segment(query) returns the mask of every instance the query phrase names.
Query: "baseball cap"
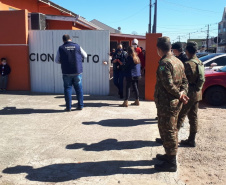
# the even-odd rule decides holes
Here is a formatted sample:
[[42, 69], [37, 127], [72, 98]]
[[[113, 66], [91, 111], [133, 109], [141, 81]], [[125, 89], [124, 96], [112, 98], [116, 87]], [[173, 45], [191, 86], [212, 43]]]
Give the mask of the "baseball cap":
[[137, 39], [133, 39], [132, 44], [133, 45], [138, 45], [138, 40]]

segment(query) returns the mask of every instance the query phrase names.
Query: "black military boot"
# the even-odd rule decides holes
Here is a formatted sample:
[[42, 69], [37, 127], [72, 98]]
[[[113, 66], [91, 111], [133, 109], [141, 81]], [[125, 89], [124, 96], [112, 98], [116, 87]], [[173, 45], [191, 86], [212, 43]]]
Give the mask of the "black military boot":
[[160, 144], [163, 144], [163, 142], [161, 138], [156, 138], [156, 142]]
[[176, 155], [167, 155], [167, 159], [168, 157], [167, 161], [165, 161], [161, 164], [156, 164], [155, 166], [155, 170], [163, 172], [176, 172], [177, 170]]
[[196, 138], [196, 133], [190, 133], [189, 138], [186, 140], [181, 140], [181, 144], [184, 145], [188, 146], [189, 147], [196, 147], [195, 136]]
[[157, 154], [156, 157], [158, 160], [164, 161], [168, 161], [168, 158], [166, 154], [162, 155], [163, 154]]

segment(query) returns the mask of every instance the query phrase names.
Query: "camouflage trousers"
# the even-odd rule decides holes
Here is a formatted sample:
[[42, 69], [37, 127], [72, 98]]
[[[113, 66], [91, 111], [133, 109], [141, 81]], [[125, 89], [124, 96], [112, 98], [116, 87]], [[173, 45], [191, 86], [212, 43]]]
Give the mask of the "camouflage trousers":
[[181, 126], [184, 121], [186, 116], [188, 116], [190, 127], [190, 133], [197, 133], [198, 127], [198, 117], [197, 117], [199, 102], [197, 101], [195, 102], [189, 101], [188, 104], [184, 105], [183, 106], [179, 114], [178, 118], [177, 129], [180, 130]]
[[177, 122], [179, 111], [178, 113], [170, 115], [164, 115], [158, 114], [158, 125], [160, 136], [163, 142], [163, 146], [167, 155], [175, 155], [177, 154], [178, 144], [178, 137]]

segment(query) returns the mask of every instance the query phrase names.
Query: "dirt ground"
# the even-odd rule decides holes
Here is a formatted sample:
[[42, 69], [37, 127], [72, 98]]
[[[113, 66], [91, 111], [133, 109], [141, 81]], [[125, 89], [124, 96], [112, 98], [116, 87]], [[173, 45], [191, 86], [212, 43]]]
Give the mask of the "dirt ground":
[[[203, 185], [207, 184], [226, 185], [226, 144], [226, 105], [219, 107], [215, 107], [208, 105], [204, 100], [200, 102], [199, 111], [199, 131], [197, 135], [197, 148], [189, 148], [179, 147], [178, 157], [178, 161], [180, 165], [183, 172], [180, 175], [181, 180], [185, 182], [188, 185]], [[183, 135], [188, 135], [184, 132], [189, 132], [189, 124], [187, 119], [184, 128], [180, 131], [183, 133], [179, 135], [179, 139], [185, 139]], [[139, 86], [139, 91], [144, 92], [145, 84], [144, 78], [141, 79]], [[141, 93], [141, 98], [144, 98], [144, 93]], [[112, 92], [114, 92], [114, 88], [111, 88]], [[180, 136], [182, 135], [182, 138]]]
[[[80, 185], [113, 185], [117, 184], [126, 185], [206, 185], [210, 184], [221, 185], [226, 185], [226, 141], [225, 137], [226, 129], [226, 106], [216, 107], [210, 106], [204, 102], [201, 102], [199, 108], [199, 132], [197, 135], [197, 147], [193, 148], [178, 147], [178, 171], [174, 173], [163, 172], [159, 173], [154, 170], [154, 164], [160, 163], [155, 158], [156, 154], [164, 152], [163, 147], [155, 143], [155, 138], [159, 136], [157, 125], [157, 121], [154, 119], [156, 115], [156, 110], [154, 102], [144, 101], [144, 81], [140, 81], [141, 102], [141, 106], [137, 107], [120, 108], [117, 106], [123, 102], [117, 96], [117, 89], [111, 88], [111, 96], [96, 97], [94, 96], [85, 96], [85, 102], [86, 106], [83, 111], [73, 111], [69, 113], [63, 111], [64, 107], [64, 102], [63, 95], [41, 95], [35, 94], [10, 92], [9, 94], [0, 94], [0, 101], [0, 182], [1, 185], [38, 185], [51, 184], [69, 185], [73, 184]], [[180, 131], [179, 136], [179, 140], [188, 138], [189, 124], [186, 118], [185, 125]], [[76, 102], [75, 96], [72, 102]]]
[[199, 131], [197, 135], [197, 148], [186, 148], [180, 147], [178, 155], [179, 156], [178, 160], [183, 171], [180, 175], [181, 180], [185, 182], [188, 185], [204, 185], [208, 184], [225, 185], [226, 183], [226, 145], [225, 147], [226, 139], [226, 106], [218, 107], [212, 107], [205, 103], [206, 102], [201, 102], [199, 112]]

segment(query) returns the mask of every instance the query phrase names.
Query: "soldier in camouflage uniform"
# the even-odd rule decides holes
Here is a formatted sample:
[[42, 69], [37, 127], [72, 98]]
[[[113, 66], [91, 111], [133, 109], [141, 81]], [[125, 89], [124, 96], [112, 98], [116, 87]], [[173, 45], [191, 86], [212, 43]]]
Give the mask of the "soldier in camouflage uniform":
[[197, 52], [197, 43], [195, 42], [188, 42], [187, 44], [186, 51], [186, 55], [187, 55], [189, 59], [185, 64], [185, 73], [189, 83], [188, 94], [189, 100], [188, 104], [184, 105], [179, 115], [178, 120], [177, 126], [178, 130], [182, 127], [181, 126], [185, 119], [186, 115], [188, 116], [190, 127], [190, 134], [188, 139], [187, 140], [183, 140], [182, 139], [181, 144], [186, 145], [192, 147], [196, 147], [195, 138], [197, 132], [198, 124], [198, 120], [197, 116], [199, 101], [202, 100], [202, 87], [204, 83], [205, 79], [204, 72], [204, 66], [202, 62], [198, 59], [195, 53]]
[[163, 142], [163, 146], [165, 150], [166, 154], [162, 155], [161, 154], [157, 154], [156, 158], [164, 162], [160, 165], [156, 164], [155, 169], [159, 171], [167, 171], [174, 172], [177, 170], [176, 157], [178, 146], [178, 136], [177, 123], [178, 115], [182, 107], [182, 103], [187, 103], [187, 97], [186, 95], [188, 86], [186, 77], [184, 71], [184, 65], [179, 59], [172, 55], [171, 50], [171, 45], [169, 37], [160, 37], [157, 42], [157, 48], [158, 54], [161, 58], [159, 64], [156, 74], [156, 83], [154, 97], [157, 109], [158, 121], [158, 126], [160, 135]]

